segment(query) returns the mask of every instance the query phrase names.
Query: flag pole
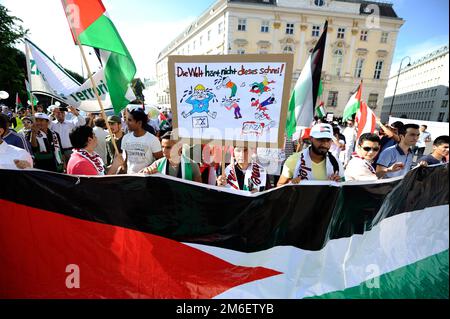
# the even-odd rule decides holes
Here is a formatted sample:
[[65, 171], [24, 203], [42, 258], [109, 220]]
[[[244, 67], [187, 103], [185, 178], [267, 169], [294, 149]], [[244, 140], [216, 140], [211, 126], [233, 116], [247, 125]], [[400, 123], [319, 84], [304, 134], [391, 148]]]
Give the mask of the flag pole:
[[[29, 81], [29, 97], [32, 109], [32, 114], [34, 117], [35, 111], [34, 104], [34, 100], [32, 92], [32, 82], [31, 75], [30, 62], [29, 49], [27, 44], [24, 40], [26, 57], [27, 67], [27, 74]], [[28, 88], [26, 88], [27, 90], [28, 93]]]
[[221, 165], [222, 171], [222, 176], [225, 176], [225, 171], [226, 167], [225, 166], [226, 150], [227, 146], [225, 144], [222, 148], [222, 161]]
[[78, 46], [79, 46], [86, 68], [88, 74], [88, 78], [90, 79], [92, 86], [92, 90], [93, 90], [95, 94], [100, 107], [102, 116], [105, 121], [108, 131], [111, 137], [111, 140], [115, 150], [116, 154], [119, 154], [119, 152], [114, 136], [113, 136], [111, 128], [107, 119], [103, 104], [96, 88], [98, 88], [97, 87], [93, 78], [87, 59], [85, 55], [84, 50], [78, 38], [78, 36], [76, 36], [76, 41]]
[[[109, 134], [110, 134], [112, 143], [116, 154], [120, 154], [118, 148], [110, 126], [105, 113], [104, 107], [99, 94], [88, 63], [85, 53], [78, 36], [72, 24], [69, 19], [69, 25], [71, 29], [74, 39], [80, 50], [82, 58], [86, 67], [87, 72], [92, 86], [92, 90], [95, 94], [100, 107], [102, 116], [105, 121]], [[67, 4], [65, 0], [63, 0], [65, 12], [67, 9]], [[67, 12], [64, 13], [67, 15]]]

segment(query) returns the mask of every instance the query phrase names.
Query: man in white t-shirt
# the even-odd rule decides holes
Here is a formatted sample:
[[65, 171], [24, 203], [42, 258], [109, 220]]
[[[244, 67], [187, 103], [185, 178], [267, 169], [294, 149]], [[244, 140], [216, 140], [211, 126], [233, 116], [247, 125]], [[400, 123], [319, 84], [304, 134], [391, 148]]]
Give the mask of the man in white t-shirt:
[[418, 156], [417, 157], [417, 162], [423, 155], [426, 147], [426, 143], [432, 142], [431, 135], [427, 130], [427, 125], [421, 125], [419, 131], [420, 129], [420, 133], [419, 138], [416, 144], [413, 148], [413, 153]]
[[126, 170], [128, 174], [138, 173], [143, 169], [151, 165], [156, 160], [162, 157], [163, 155], [160, 141], [154, 135], [149, 133], [146, 129], [148, 125], [147, 122], [147, 116], [141, 108], [137, 108], [128, 112], [127, 123], [129, 133], [124, 136], [122, 142], [122, 149], [126, 157], [126, 164], [127, 168]]
[[3, 139], [9, 125], [9, 122], [5, 115], [0, 114], [0, 169], [18, 169], [33, 168], [33, 161], [29, 153], [23, 149], [7, 144]]

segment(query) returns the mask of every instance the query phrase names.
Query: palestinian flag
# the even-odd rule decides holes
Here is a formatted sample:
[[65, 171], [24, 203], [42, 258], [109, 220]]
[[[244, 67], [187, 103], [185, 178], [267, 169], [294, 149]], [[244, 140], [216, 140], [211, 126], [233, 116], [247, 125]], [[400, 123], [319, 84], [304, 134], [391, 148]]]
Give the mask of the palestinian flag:
[[351, 183], [307, 182], [303, 185], [289, 185], [255, 195], [163, 176], [76, 177], [37, 170], [0, 170], [0, 180], [9, 187], [0, 187], [0, 298], [178, 298], [445, 298], [449, 298], [449, 202], [449, 174], [447, 165], [415, 169], [404, 177], [373, 183]]
[[358, 141], [361, 135], [365, 133], [374, 133], [376, 126], [376, 117], [372, 110], [370, 109], [364, 101], [363, 102], [362, 100], [360, 109], [359, 109], [355, 119], [357, 123], [358, 129], [357, 138], [356, 140]]
[[19, 96], [17, 92], [16, 94], [15, 110], [16, 114], [17, 112], [17, 111], [23, 108], [23, 106]]
[[326, 116], [326, 112], [324, 107], [324, 103], [322, 101], [319, 106], [316, 109], [316, 115], [320, 118], [324, 118]]
[[26, 79], [25, 81], [25, 85], [28, 97], [28, 104], [31, 105], [34, 110], [34, 106], [39, 102], [37, 98], [31, 92], [31, 88], [29, 83]]
[[358, 111], [360, 107], [362, 95], [362, 80], [357, 90], [350, 98], [347, 104], [344, 109], [343, 116], [343, 121], [347, 121], [347, 120], [352, 118], [354, 114], [356, 114]]
[[136, 99], [130, 85], [136, 73], [136, 67], [132, 58], [128, 50], [114, 25], [106, 13], [105, 8], [100, 0], [62, 0], [63, 6], [69, 22], [74, 39], [78, 38], [81, 44], [93, 47], [99, 49], [106, 80], [109, 92], [114, 109], [117, 115], [123, 109], [132, 101]]
[[303, 69], [292, 93], [288, 108], [286, 128], [287, 132], [287, 136], [291, 137], [296, 130], [296, 127], [309, 127], [313, 120], [318, 93], [320, 88], [322, 67], [326, 41], [328, 26], [328, 20], [325, 23], [323, 32], [312, 53], [306, 63]]
[[160, 112], [158, 116], [159, 124], [160, 129], [161, 129], [168, 124], [168, 120], [166, 116], [161, 112]]

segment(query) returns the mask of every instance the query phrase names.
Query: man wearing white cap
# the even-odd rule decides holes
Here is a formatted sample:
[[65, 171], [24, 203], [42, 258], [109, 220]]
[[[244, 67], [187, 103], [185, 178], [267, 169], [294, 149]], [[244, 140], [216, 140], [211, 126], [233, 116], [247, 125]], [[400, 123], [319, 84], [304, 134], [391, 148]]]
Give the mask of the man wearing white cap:
[[27, 134], [27, 138], [31, 143], [35, 158], [35, 167], [41, 169], [56, 172], [64, 172], [64, 163], [62, 153], [61, 141], [59, 134], [49, 129], [49, 124], [50, 120], [48, 114], [38, 112], [34, 114], [35, 122], [31, 127], [31, 131]]
[[341, 163], [329, 152], [332, 143], [333, 131], [331, 125], [321, 123], [312, 127], [310, 134], [311, 146], [300, 153], [296, 153], [289, 157], [287, 161], [285, 162], [281, 176], [277, 186], [281, 186], [290, 182], [297, 183], [303, 180], [320, 180], [324, 181], [329, 180], [338, 182], [343, 180], [344, 174], [344, 170]]

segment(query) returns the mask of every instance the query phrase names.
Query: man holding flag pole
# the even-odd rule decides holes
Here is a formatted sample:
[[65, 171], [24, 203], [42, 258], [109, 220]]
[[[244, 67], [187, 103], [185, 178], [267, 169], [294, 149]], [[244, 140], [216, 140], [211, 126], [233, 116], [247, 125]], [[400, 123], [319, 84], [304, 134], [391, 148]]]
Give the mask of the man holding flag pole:
[[[340, 181], [343, 177], [344, 172], [339, 162], [329, 151], [333, 137], [331, 124], [317, 124], [311, 130], [311, 146], [300, 153], [296, 153], [290, 156], [284, 164], [282, 174], [276, 186], [281, 186], [290, 182], [298, 183], [302, 180], [327, 180]], [[323, 32], [305, 65], [297, 82], [291, 97], [289, 105], [287, 121], [287, 136], [291, 137], [298, 127], [309, 127], [312, 123], [315, 111], [316, 102], [320, 91], [322, 67], [328, 28], [328, 23], [326, 20]]]
[[[111, 99], [113, 105], [116, 113], [118, 113], [128, 105], [131, 100], [135, 99], [134, 95], [131, 90], [130, 84], [136, 72], [136, 68], [131, 56], [114, 25], [107, 15], [105, 8], [100, 0], [87, 1], [85, 0], [62, 0], [62, 4], [65, 11], [74, 40], [79, 47], [93, 88], [97, 87], [92, 77], [92, 73], [86, 58], [82, 45], [87, 45], [100, 50], [101, 59], [104, 66], [105, 76]], [[107, 120], [102, 102], [97, 90], [94, 91], [101, 109], [101, 113], [106, 123], [110, 135], [112, 136], [111, 128]], [[116, 155], [120, 153], [114, 139], [112, 140]]]

